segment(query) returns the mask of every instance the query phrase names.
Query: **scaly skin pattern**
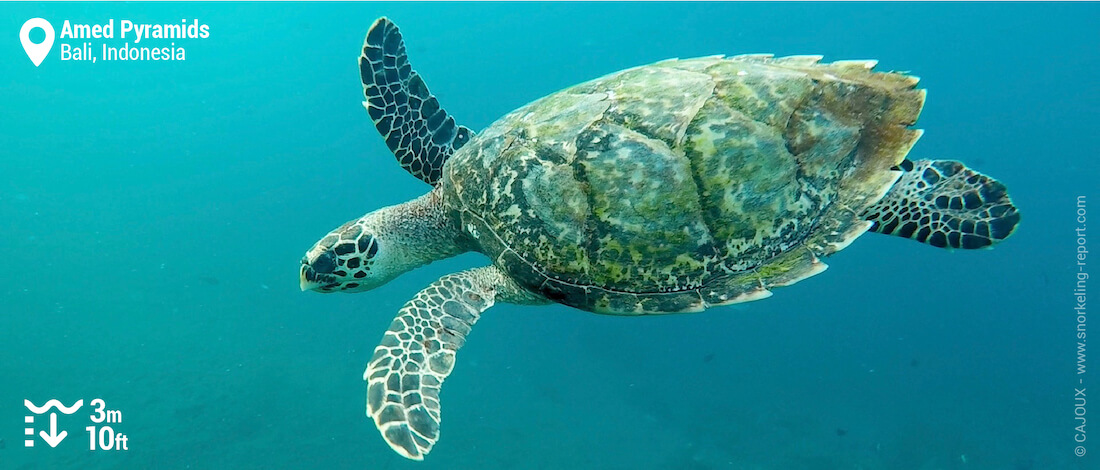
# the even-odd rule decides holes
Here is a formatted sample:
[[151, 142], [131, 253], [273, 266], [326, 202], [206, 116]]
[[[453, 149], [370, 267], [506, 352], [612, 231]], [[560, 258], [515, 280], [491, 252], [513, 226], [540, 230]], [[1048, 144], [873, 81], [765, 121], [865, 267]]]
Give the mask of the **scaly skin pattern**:
[[817, 63], [817, 57], [738, 56], [666, 61], [623, 71], [555, 93], [506, 115], [459, 150], [445, 166], [440, 189], [472, 242], [521, 285], [552, 300], [596, 313], [635, 314], [699, 311], [706, 307], [767, 297], [769, 287], [791, 284], [825, 269], [820, 259], [844, 247], [871, 226], [858, 215], [883, 197], [900, 173], [896, 168], [921, 133], [910, 128], [923, 106], [924, 91], [915, 89], [917, 79], [901, 74], [871, 72], [872, 62]]
[[439, 425], [441, 420], [439, 394], [441, 386], [454, 367], [456, 353], [464, 345], [467, 335], [482, 313], [497, 301], [521, 304], [536, 304], [544, 302], [516, 284], [495, 266], [487, 266], [445, 276], [428, 286], [402, 307], [374, 353], [364, 373], [364, 380], [368, 381], [366, 411], [393, 449], [409, 459], [422, 460], [439, 438]]

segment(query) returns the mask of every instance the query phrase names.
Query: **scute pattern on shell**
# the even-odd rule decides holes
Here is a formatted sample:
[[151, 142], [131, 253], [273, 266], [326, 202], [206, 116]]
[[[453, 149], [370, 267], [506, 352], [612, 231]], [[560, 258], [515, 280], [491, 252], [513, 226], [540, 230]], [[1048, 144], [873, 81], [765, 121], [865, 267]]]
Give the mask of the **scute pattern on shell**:
[[455, 154], [444, 169], [443, 190], [482, 251], [522, 284], [556, 301], [595, 312], [634, 314], [700, 310], [708, 306], [764, 298], [771, 287], [795, 282], [825, 269], [819, 258], [843, 248], [871, 225], [857, 215], [883, 197], [900, 173], [895, 169], [921, 134], [912, 128], [925, 99], [913, 76], [871, 72], [873, 62], [852, 60], [819, 65], [817, 57], [738, 56], [665, 61], [612, 74], [547, 96], [504, 116]]

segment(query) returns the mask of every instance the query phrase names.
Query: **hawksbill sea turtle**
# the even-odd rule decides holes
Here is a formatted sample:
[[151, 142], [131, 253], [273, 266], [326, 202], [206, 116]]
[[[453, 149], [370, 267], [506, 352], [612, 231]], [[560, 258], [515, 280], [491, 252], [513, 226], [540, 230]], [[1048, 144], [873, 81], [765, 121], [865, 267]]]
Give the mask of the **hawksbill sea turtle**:
[[913, 129], [926, 97], [915, 76], [872, 71], [875, 61], [820, 62], [821, 56], [739, 55], [667, 60], [615, 73], [559, 91], [509, 113], [476, 135], [446, 112], [409, 63], [402, 37], [396, 25], [383, 17], [370, 26], [359, 59], [366, 110], [402, 167], [433, 188], [416, 200], [375, 210], [330, 232], [307, 251], [300, 268], [301, 289], [322, 292], [359, 292], [373, 289], [418, 266], [469, 251], [484, 253], [491, 264], [442, 277], [401, 307], [366, 368], [366, 410], [391, 448], [406, 458], [422, 460], [439, 438], [441, 384], [453, 369], [456, 354], [482, 313], [497, 302], [531, 305], [557, 303], [600, 314], [637, 315], [688, 312], [766, 298], [774, 288], [793, 284], [825, 270], [822, 260], [869, 231], [916, 240], [939, 248], [984, 248], [1011, 235], [1021, 217], [1002, 184], [955, 161], [906, 159], [922, 131]]

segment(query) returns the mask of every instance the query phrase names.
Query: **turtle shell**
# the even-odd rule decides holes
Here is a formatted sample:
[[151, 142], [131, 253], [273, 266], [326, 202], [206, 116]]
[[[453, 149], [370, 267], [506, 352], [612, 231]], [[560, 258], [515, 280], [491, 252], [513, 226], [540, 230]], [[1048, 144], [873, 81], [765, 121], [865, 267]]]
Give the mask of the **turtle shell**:
[[825, 269], [819, 258], [840, 250], [871, 226], [859, 214], [882, 198], [901, 173], [897, 168], [921, 133], [911, 128], [923, 107], [924, 91], [916, 89], [917, 78], [902, 74], [872, 72], [872, 61], [845, 61], [822, 65], [816, 56], [783, 57], [754, 55], [666, 61], [622, 71], [557, 92], [507, 114], [459, 150], [445, 165], [441, 190], [475, 245], [524, 286], [555, 301], [598, 313], [638, 314], [698, 311], [707, 307], [767, 297], [771, 287], [791, 284]]

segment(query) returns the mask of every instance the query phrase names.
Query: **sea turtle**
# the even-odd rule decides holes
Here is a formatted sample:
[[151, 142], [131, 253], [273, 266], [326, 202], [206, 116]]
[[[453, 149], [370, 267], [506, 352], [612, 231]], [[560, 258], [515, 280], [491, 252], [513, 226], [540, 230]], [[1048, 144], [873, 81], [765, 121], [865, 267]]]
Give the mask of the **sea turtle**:
[[868, 230], [948, 248], [984, 248], [1011, 235], [1021, 217], [1002, 184], [955, 161], [906, 159], [922, 131], [912, 129], [926, 97], [915, 76], [872, 71], [875, 61], [820, 62], [820, 56], [739, 55], [667, 60], [614, 73], [543, 97], [506, 115], [476, 135], [445, 112], [409, 63], [398, 27], [383, 17], [370, 26], [359, 60], [366, 110], [403, 168], [433, 187], [426, 195], [405, 203], [377, 210], [327, 233], [300, 261], [301, 289], [323, 292], [358, 292], [373, 289], [414, 268], [471, 250], [487, 255], [492, 264], [442, 277], [420, 292], [400, 309], [366, 367], [366, 410], [392, 449], [408, 458], [421, 460], [439, 439], [441, 384], [454, 368], [455, 355], [481, 314], [495, 303], [534, 304], [558, 303], [600, 314], [637, 315], [686, 312], [766, 298], [774, 288], [790, 285], [826, 269], [821, 259], [840, 250]]

